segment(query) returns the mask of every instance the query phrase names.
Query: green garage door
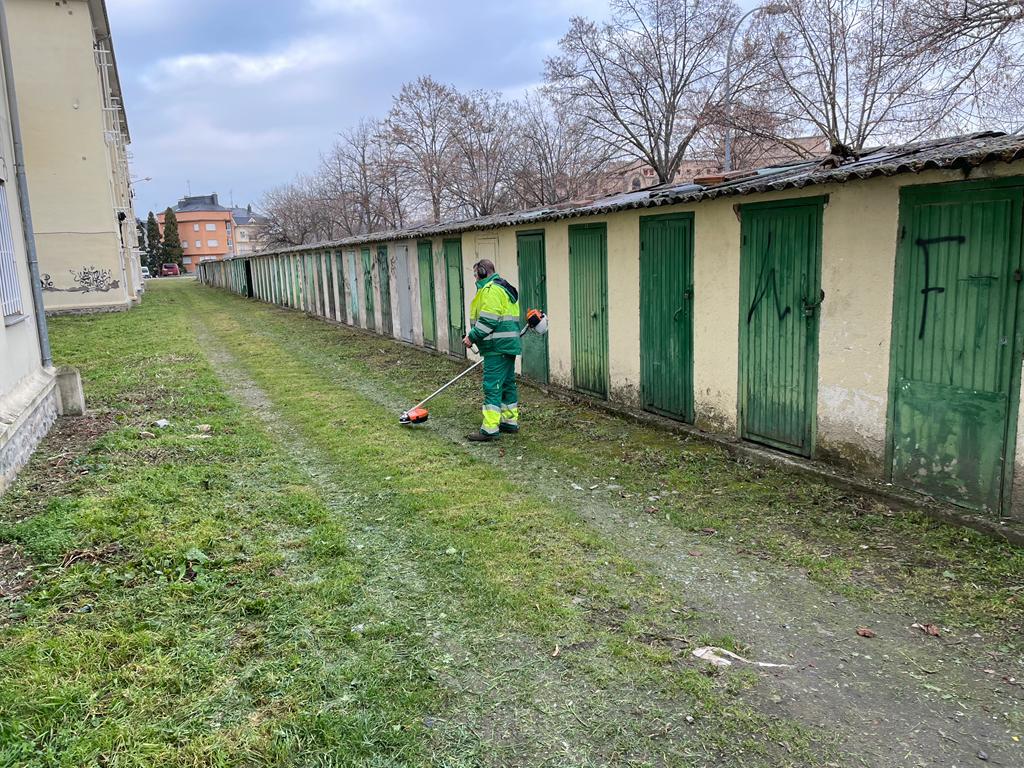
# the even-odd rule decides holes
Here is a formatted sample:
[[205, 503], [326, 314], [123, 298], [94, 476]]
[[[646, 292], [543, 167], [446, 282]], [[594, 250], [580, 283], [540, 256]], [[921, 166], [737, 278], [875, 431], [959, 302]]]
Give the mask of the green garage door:
[[383, 333], [389, 336], [393, 335], [393, 324], [391, 300], [389, 258], [387, 245], [379, 245], [377, 249], [377, 262], [381, 301], [381, 329]]
[[692, 363], [693, 213], [662, 216], [642, 217], [640, 223], [640, 267], [641, 398], [644, 409], [689, 422], [693, 421]]
[[889, 443], [892, 481], [969, 508], [996, 513], [1007, 508], [1012, 471], [1020, 355], [1017, 322], [1020, 283], [1022, 187], [979, 182], [904, 188], [901, 197], [901, 223], [895, 284], [891, 378]]
[[569, 226], [570, 310], [571, 349], [574, 385], [577, 390], [605, 398], [608, 391], [608, 334], [607, 245], [606, 224]]
[[[523, 326], [526, 321], [526, 312], [530, 309], [538, 309], [547, 313], [545, 247], [544, 232], [517, 234], [517, 241], [521, 318]], [[548, 383], [548, 345], [547, 336], [528, 333], [523, 338], [522, 373], [537, 382]]]
[[373, 330], [376, 326], [375, 321], [375, 308], [373, 284], [372, 278], [373, 270], [371, 251], [368, 247], [361, 248], [361, 257], [363, 284], [363, 292], [365, 316], [365, 328]]
[[358, 279], [358, 273], [356, 261], [356, 254], [354, 250], [347, 251], [348, 275], [347, 281], [349, 289], [349, 303], [352, 315], [352, 323], [355, 327], [360, 325], [359, 294], [360, 291]]
[[343, 256], [341, 251], [333, 251], [331, 256], [334, 266], [334, 284], [338, 302], [337, 315], [336, 319], [341, 322], [347, 322], [346, 295], [344, 275], [344, 269]]
[[818, 308], [821, 302], [820, 273], [822, 197], [742, 206], [740, 353], [740, 382], [739, 405], [742, 437], [805, 456], [813, 452], [817, 372]]
[[465, 357], [466, 349], [463, 343], [463, 339], [466, 334], [464, 315], [464, 296], [461, 241], [454, 239], [448, 239], [443, 242], [446, 277], [446, 291], [448, 302], [447, 314], [448, 326], [449, 352], [455, 356]]
[[432, 244], [428, 241], [417, 243], [420, 303], [424, 344], [429, 347], [436, 347], [436, 314], [432, 249]]

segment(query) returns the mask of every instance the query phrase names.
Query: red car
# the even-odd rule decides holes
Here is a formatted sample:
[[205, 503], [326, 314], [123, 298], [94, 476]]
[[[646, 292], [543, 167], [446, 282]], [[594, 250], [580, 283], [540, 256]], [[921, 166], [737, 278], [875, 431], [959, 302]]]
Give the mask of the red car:
[[173, 276], [180, 276], [181, 273], [178, 265], [173, 263], [168, 263], [161, 266], [160, 274], [162, 277]]

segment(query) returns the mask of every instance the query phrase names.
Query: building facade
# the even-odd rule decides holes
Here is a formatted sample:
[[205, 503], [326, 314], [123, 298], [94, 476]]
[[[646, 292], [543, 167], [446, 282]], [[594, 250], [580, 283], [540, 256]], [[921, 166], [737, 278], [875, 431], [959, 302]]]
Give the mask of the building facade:
[[13, 59], [30, 185], [31, 204], [46, 306], [48, 312], [114, 310], [127, 308], [140, 300], [143, 285], [127, 152], [130, 139], [105, 4], [102, 0], [61, 0], [52, 3], [35, 0], [6, 0]]
[[[207, 261], [219, 261], [235, 253], [235, 227], [231, 210], [219, 204], [218, 197], [215, 193], [210, 195], [185, 196], [174, 207], [183, 253], [183, 266], [188, 273], [194, 273], [200, 262]], [[157, 218], [163, 235], [165, 214], [160, 212]]]
[[[45, 317], [37, 310], [28, 258], [28, 243], [23, 225], [24, 201], [18, 190], [13, 133], [16, 127], [10, 105], [17, 89], [7, 90], [6, 83], [8, 72], [0, 58], [0, 303], [3, 319], [0, 329], [0, 493], [4, 490], [56, 419], [59, 406], [55, 372], [47, 356]], [[0, 35], [0, 46], [6, 45]]]
[[[823, 157], [829, 153], [829, 142], [822, 136], [811, 136], [770, 141], [739, 136], [733, 146], [734, 166], [737, 170], [774, 165], [816, 157]], [[659, 183], [656, 171], [650, 166], [640, 161], [633, 161], [615, 166], [602, 175], [594, 192], [603, 195], [641, 190]], [[693, 157], [687, 157], [681, 161], [673, 179], [672, 184], [688, 183], [701, 177], [720, 175], [722, 171], [722, 156]]]
[[248, 256], [263, 249], [266, 227], [266, 218], [254, 213], [251, 204], [245, 208], [231, 208], [235, 227], [235, 234], [234, 243], [235, 249], [234, 256]]
[[460, 357], [472, 287], [464, 282], [471, 263], [485, 255], [521, 287], [521, 307], [541, 307], [550, 317], [549, 335], [526, 339], [521, 373], [534, 381], [651, 412], [720, 436], [831, 463], [956, 506], [994, 523], [1004, 518], [1024, 521], [1024, 429], [1018, 429], [1022, 417], [1024, 170], [1024, 136], [984, 133], [876, 150], [839, 165], [818, 161], [764, 168], [718, 184], [686, 184], [606, 198], [572, 208], [540, 209], [269, 252], [203, 270], [202, 280]]

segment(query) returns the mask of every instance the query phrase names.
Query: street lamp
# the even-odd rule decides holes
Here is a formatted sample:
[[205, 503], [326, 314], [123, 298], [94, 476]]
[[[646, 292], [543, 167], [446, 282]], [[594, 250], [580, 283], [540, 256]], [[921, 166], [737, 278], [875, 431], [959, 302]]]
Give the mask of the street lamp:
[[744, 21], [750, 16], [761, 11], [766, 15], [782, 15], [791, 12], [790, 6], [784, 3], [770, 3], [752, 9], [740, 17], [731, 35], [727, 49], [725, 93], [725, 112], [726, 118], [725, 151], [723, 171], [728, 172], [732, 169], [732, 101], [731, 64], [732, 52], [735, 39]]

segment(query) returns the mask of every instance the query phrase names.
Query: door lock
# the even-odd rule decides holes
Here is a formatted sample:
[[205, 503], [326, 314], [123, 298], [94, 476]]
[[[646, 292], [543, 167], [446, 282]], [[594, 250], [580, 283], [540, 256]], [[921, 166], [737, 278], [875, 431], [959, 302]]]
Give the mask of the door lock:
[[818, 309], [824, 300], [825, 296], [825, 291], [821, 288], [819, 297], [817, 301], [810, 303], [805, 299], [802, 301], [803, 306], [804, 316], [809, 318], [813, 317], [816, 309]]

